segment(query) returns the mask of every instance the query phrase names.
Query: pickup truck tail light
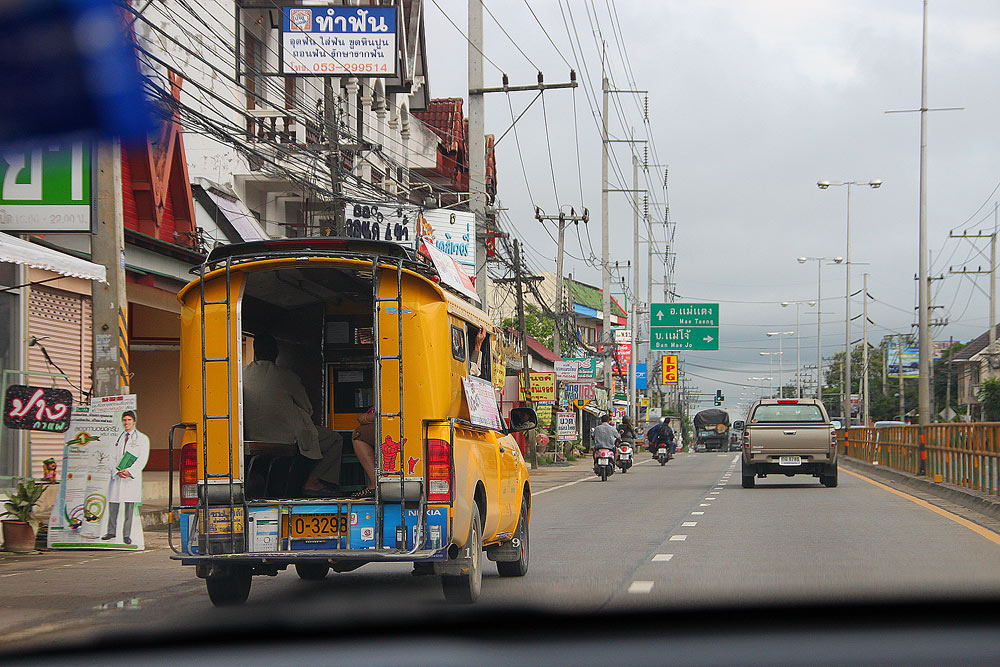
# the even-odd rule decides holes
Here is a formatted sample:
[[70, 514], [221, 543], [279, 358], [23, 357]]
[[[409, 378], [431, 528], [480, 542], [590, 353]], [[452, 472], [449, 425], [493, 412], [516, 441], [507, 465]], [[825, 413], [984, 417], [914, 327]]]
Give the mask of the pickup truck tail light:
[[198, 500], [197, 493], [197, 443], [188, 443], [183, 446], [181, 450], [180, 461], [180, 489], [181, 505], [196, 505]]
[[750, 433], [748, 429], [745, 429], [743, 433], [742, 443], [744, 448], [750, 448]]
[[428, 439], [428, 502], [452, 502], [452, 455], [451, 448], [448, 442], [440, 439]]
[[837, 437], [835, 429], [831, 428], [830, 433], [830, 445], [831, 449], [836, 448], [837, 442]]

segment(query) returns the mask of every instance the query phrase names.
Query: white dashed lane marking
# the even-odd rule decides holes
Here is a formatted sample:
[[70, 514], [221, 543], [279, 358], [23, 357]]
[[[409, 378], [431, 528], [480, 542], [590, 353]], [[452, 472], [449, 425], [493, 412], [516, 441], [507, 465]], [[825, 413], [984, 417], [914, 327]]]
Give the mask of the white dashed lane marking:
[[677, 534], [679, 535], [674, 535], [670, 536], [669, 541], [686, 541], [686, 540], [688, 536], [685, 534]]
[[703, 511], [692, 511], [691, 514], [694, 515], [703, 515], [706, 513]]
[[669, 561], [673, 558], [673, 554], [657, 554], [652, 557], [652, 562], [664, 562]]
[[687, 522], [682, 522], [682, 527], [692, 527], [697, 526], [697, 522], [695, 521], [685, 521]]
[[628, 593], [633, 594], [646, 594], [650, 593], [654, 585], [654, 581], [633, 581], [628, 588]]

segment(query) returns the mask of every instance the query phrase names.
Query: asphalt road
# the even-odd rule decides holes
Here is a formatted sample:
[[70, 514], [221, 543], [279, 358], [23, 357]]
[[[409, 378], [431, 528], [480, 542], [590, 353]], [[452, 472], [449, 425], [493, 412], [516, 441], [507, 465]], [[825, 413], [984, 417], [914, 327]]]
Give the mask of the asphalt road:
[[[915, 596], [1000, 594], [1000, 524], [976, 513], [904, 494], [841, 470], [839, 488], [827, 489], [811, 478], [768, 477], [754, 489], [741, 489], [737, 454], [682, 454], [663, 468], [640, 453], [639, 465], [602, 483], [580, 462], [569, 468], [548, 469], [534, 476], [530, 573], [521, 579], [501, 579], [487, 560], [480, 607], [531, 607], [549, 610], [595, 611], [643, 606], [712, 605], [808, 600], [864, 600]], [[271, 626], [357, 622], [404, 622], [415, 615], [469, 613], [444, 604], [437, 577], [412, 577], [408, 565], [371, 564], [351, 573], [331, 574], [322, 582], [300, 581], [292, 569], [273, 577], [255, 577], [248, 605], [239, 609], [214, 609], [194, 571], [169, 560], [164, 534], [147, 533], [148, 551], [141, 553], [60, 553], [0, 558], [0, 650], [69, 643], [99, 635], [127, 636], [132, 630], [179, 632], [266, 620]]]

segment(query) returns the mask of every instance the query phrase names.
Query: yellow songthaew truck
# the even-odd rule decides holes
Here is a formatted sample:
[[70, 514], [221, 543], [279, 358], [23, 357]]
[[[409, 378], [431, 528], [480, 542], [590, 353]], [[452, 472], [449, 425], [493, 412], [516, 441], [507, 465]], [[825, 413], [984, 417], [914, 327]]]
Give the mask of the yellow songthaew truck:
[[[239, 604], [247, 599], [253, 575], [273, 575], [293, 564], [301, 578], [315, 579], [377, 561], [412, 563], [417, 574], [439, 575], [448, 601], [475, 602], [481, 591], [483, 554], [495, 561], [501, 576], [523, 576], [527, 570], [531, 495], [527, 467], [510, 433], [535, 427], [536, 415], [528, 408], [515, 408], [506, 421], [499, 413], [494, 386], [503, 386], [490, 363], [495, 330], [468, 292], [448, 286], [454, 275], [421, 252], [386, 242], [315, 238], [250, 242], [217, 248], [197, 270], [197, 278], [182, 289], [180, 393], [182, 420], [169, 431], [171, 458], [179, 457], [180, 503], [173, 507], [180, 524], [170, 535], [175, 559], [196, 569], [215, 604]], [[293, 438], [271, 443], [248, 439], [244, 431], [243, 368], [251, 361], [253, 337], [266, 335], [278, 343], [277, 365], [295, 373], [307, 395], [316, 427], [337, 432], [345, 444], [337, 488], [318, 497], [307, 496], [302, 487], [313, 462], [301, 456]], [[375, 497], [357, 499], [370, 482], [352, 448], [352, 433], [364, 413], [374, 413]]]

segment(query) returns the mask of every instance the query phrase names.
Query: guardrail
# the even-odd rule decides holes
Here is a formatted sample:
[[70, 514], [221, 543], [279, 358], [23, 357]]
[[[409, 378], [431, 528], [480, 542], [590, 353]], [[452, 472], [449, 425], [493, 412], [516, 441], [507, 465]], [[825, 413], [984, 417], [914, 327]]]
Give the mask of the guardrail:
[[[934, 424], [924, 427], [925, 441], [925, 475], [937, 481], [947, 482], [993, 495], [1000, 495], [1000, 422], [964, 424]], [[846, 455], [874, 464], [913, 474], [920, 474], [920, 426], [895, 426], [880, 428], [854, 428], [838, 432], [838, 440], [843, 444]]]

